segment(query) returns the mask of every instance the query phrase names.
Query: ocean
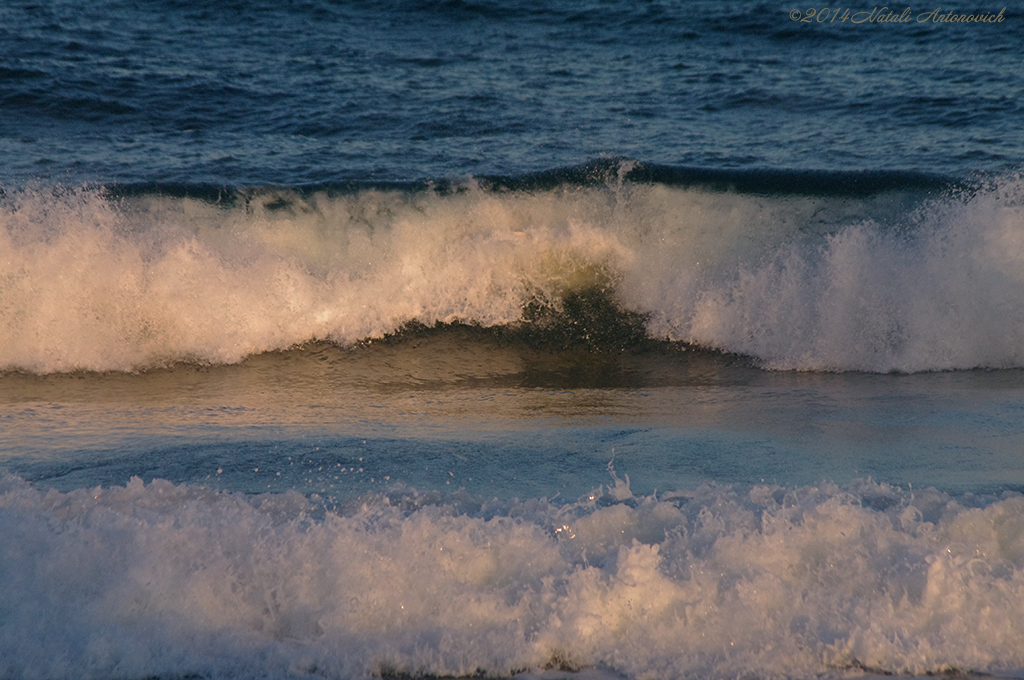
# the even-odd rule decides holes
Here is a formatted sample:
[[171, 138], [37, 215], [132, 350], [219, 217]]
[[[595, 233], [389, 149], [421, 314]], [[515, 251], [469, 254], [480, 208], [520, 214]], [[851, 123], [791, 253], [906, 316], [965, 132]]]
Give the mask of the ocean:
[[808, 7], [747, 0], [351, 0], [94, 0], [7, 0], [0, 9], [0, 680], [521, 678], [527, 680], [825, 679], [935, 675], [1024, 678], [1024, 65], [1024, 4]]

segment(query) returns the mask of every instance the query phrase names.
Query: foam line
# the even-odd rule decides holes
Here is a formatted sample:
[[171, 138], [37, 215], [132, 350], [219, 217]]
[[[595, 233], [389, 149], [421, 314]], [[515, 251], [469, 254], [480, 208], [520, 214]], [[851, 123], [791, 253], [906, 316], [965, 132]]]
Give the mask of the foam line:
[[631, 677], [810, 676], [875, 673], [1011, 670], [1024, 668], [1024, 498], [957, 499], [932, 491], [910, 493], [864, 480], [851, 486], [704, 488], [636, 499], [621, 479], [574, 503], [556, 504], [540, 499], [504, 504], [414, 494], [369, 495], [345, 508], [325, 509], [296, 492], [252, 497], [135, 478], [125, 487], [44, 493], [9, 475], [0, 480], [0, 672], [6, 677], [361, 677], [369, 674], [504, 675], [549, 667], [602, 669]]

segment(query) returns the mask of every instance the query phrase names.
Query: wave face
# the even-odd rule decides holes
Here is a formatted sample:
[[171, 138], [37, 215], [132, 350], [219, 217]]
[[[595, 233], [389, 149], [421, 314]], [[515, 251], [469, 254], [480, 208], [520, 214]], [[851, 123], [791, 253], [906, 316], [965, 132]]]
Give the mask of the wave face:
[[631, 677], [815, 677], [874, 672], [925, 673], [1024, 668], [1024, 631], [1019, 614], [1024, 597], [1024, 500], [1019, 495], [955, 500], [934, 490], [916, 494], [866, 481], [840, 487], [702, 487], [684, 496], [634, 498], [622, 479], [574, 503], [481, 503], [464, 496], [369, 494], [346, 508], [325, 508], [296, 492], [252, 497], [135, 478], [124, 487], [44, 493], [9, 475], [0, 480], [0, 579], [0, 672], [5, 677], [358, 677], [368, 675], [506, 675], [545, 668], [602, 668]]
[[411, 321], [428, 325], [459, 322], [494, 327], [536, 323], [529, 310], [564, 313], [569, 299], [603, 298], [641, 324], [647, 336], [750, 356], [769, 369], [900, 372], [1024, 366], [1024, 216], [1021, 179], [1007, 176], [967, 190], [855, 175], [658, 175], [631, 162], [613, 165], [596, 180], [555, 173], [511, 181], [469, 179], [437, 186], [324, 187], [215, 190], [200, 187], [44, 188], [7, 190], [0, 203], [0, 371], [138, 371], [175, 362], [234, 363], [250, 355], [319, 340], [349, 344], [395, 332]]

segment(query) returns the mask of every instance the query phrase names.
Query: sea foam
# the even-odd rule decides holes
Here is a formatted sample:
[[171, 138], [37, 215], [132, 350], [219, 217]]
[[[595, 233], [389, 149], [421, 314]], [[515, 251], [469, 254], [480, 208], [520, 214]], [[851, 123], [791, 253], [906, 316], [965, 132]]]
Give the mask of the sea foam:
[[751, 356], [769, 369], [915, 371], [1024, 366], [1020, 321], [1024, 316], [1024, 229], [1019, 180], [1007, 179], [971, 194], [924, 197], [896, 191], [864, 197], [749, 194], [656, 184], [567, 185], [545, 190], [488, 190], [471, 181], [453, 190], [294, 191], [271, 189], [234, 192], [225, 203], [145, 192], [116, 199], [100, 189], [25, 189], [6, 192], [0, 210], [0, 369], [39, 372], [83, 370], [138, 370], [179, 361], [235, 363], [249, 355], [320, 339], [345, 344], [394, 332], [406, 323], [467, 322], [486, 326], [517, 323], [531, 302], [556, 307], [569, 292], [602, 289], [619, 305], [646, 318], [648, 335]]
[[910, 492], [864, 480], [849, 487], [703, 487], [687, 492], [636, 498], [621, 481], [570, 504], [541, 499], [507, 503], [394, 491], [333, 508], [294, 492], [253, 497], [136, 478], [123, 487], [41, 492], [12, 475], [0, 479], [0, 674], [4, 677], [359, 677], [384, 674], [505, 676], [526, 670], [595, 668], [635, 678], [838, 676], [874, 672], [1012, 671], [1024, 668], [1024, 498], [954, 498], [935, 491]]

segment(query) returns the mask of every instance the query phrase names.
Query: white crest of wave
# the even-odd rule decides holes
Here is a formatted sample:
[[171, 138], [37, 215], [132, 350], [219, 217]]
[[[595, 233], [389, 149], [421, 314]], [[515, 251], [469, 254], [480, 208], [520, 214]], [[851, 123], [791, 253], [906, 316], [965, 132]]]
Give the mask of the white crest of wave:
[[493, 195], [478, 191], [446, 197], [369, 191], [339, 198], [287, 196], [293, 203], [285, 210], [268, 209], [258, 201], [226, 209], [197, 200], [148, 197], [113, 205], [95, 191], [21, 192], [0, 211], [0, 362], [0, 368], [43, 372], [77, 370], [131, 370], [171, 361], [236, 362], [248, 355], [322, 338], [345, 344], [391, 332], [412, 319], [424, 322], [468, 320], [487, 325], [517, 320], [532, 295], [553, 296], [610, 263], [629, 262], [630, 254], [613, 232], [590, 227], [608, 207], [606, 201], [564, 199], [561, 195]]
[[[629, 297], [631, 303], [653, 311], [652, 332], [758, 358], [768, 368], [807, 370], [857, 370], [875, 372], [1024, 367], [1024, 182], [1010, 179], [993, 188], [965, 197], [935, 199], [908, 213], [890, 212], [888, 223], [874, 219], [828, 218], [824, 223], [800, 217], [799, 231], [751, 256], [741, 255], [733, 267], [719, 261], [707, 271], [685, 269], [673, 275], [667, 266], [675, 254], [666, 251], [650, 257], [660, 259], [662, 276], [639, 275]], [[771, 210], [754, 215], [736, 215], [751, 237], [776, 228], [778, 216]]]
[[550, 666], [604, 668], [632, 677], [817, 677], [865, 668], [908, 673], [1024, 668], [1024, 500], [1017, 494], [971, 506], [934, 491], [912, 494], [864, 481], [849, 489], [756, 487], [744, 490], [704, 487], [672, 499], [645, 498], [557, 505], [537, 499], [468, 516], [441, 502], [390, 504], [384, 496], [370, 496], [347, 512], [319, 511], [297, 492], [251, 498], [165, 482], [132, 480], [126, 487], [42, 493], [10, 475], [0, 481], [0, 670], [3, 677], [356, 677], [391, 671], [430, 675], [505, 674]]
[[200, 200], [143, 196], [112, 202], [93, 190], [24, 190], [6, 194], [0, 217], [0, 371], [133, 370], [175, 361], [236, 362], [248, 355], [319, 339], [345, 344], [393, 332], [412, 319], [428, 324], [460, 320], [488, 325], [515, 322], [530, 299], [558, 300], [564, 291], [610, 285], [620, 305], [649, 315], [649, 334], [756, 357], [768, 368], [808, 370], [915, 371], [1024, 366], [1024, 218], [1021, 180], [1009, 179], [970, 196], [938, 198], [922, 204], [894, 194], [864, 199], [760, 196], [648, 185], [562, 189], [540, 192], [490, 192], [471, 186], [453, 193], [364, 191], [340, 196], [266, 191], [223, 208]]

